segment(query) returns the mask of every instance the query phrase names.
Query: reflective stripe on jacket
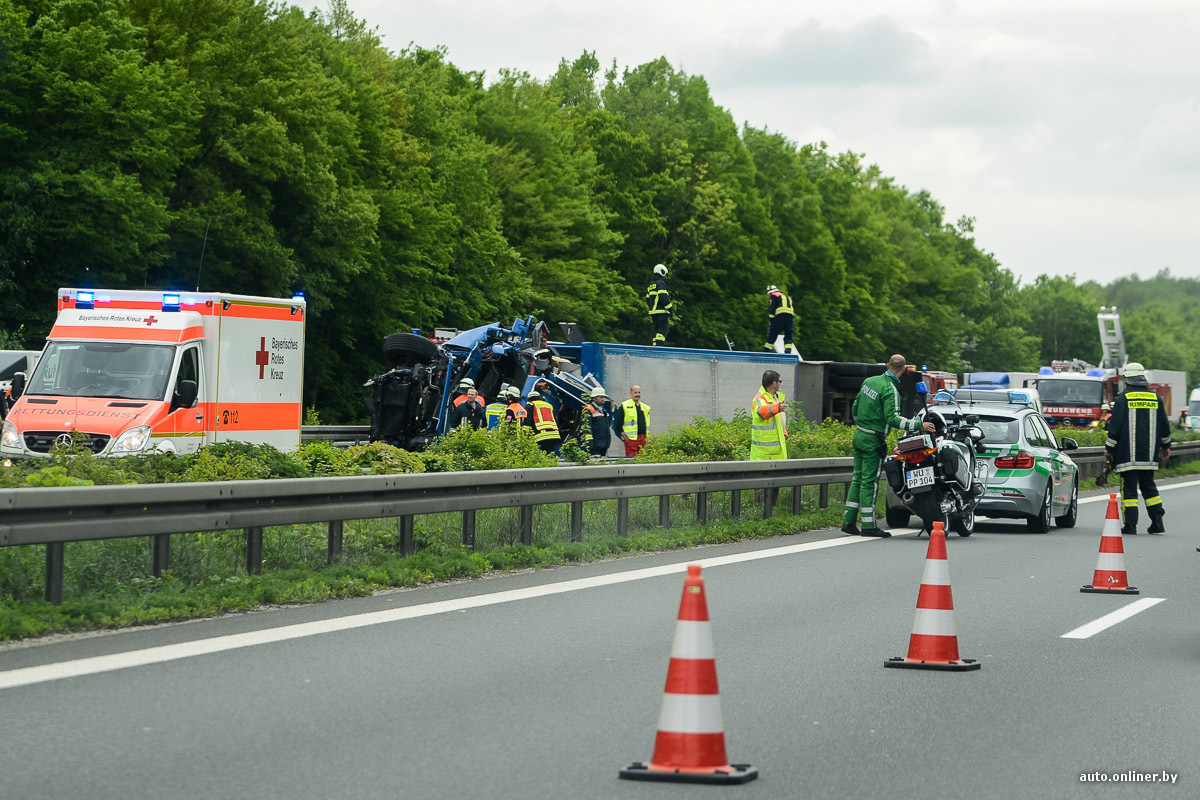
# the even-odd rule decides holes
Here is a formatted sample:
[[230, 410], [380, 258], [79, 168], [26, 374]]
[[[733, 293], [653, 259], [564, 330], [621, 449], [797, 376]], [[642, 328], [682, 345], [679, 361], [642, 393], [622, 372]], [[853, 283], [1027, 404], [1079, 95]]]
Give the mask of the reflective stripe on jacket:
[[673, 304], [665, 280], [659, 278], [649, 285], [646, 294], [646, 301], [650, 315], [669, 314], [673, 311]]
[[1111, 417], [1107, 426], [1106, 448], [1113, 451], [1114, 472], [1120, 472], [1133, 469], [1158, 469], [1160, 449], [1169, 446], [1171, 437], [1170, 423], [1161, 397], [1147, 386], [1134, 385], [1118, 396], [1113, 404]]
[[773, 319], [778, 315], [785, 315], [794, 316], [794, 308], [791, 298], [779, 291], [770, 293], [769, 308], [769, 319]]
[[487, 429], [491, 430], [495, 428], [504, 421], [505, 417], [506, 406], [502, 403], [498, 402], [494, 402], [486, 406], [485, 413], [487, 424]]
[[530, 413], [533, 427], [535, 432], [534, 440], [539, 442], [551, 439], [559, 439], [559, 433], [555, 418], [555, 414], [553, 406], [547, 402], [539, 400], [530, 401]]
[[[639, 405], [631, 398], [621, 403], [621, 409], [623, 416], [621, 431], [627, 438], [634, 439], [639, 435], [638, 428], [638, 411]], [[651, 407], [642, 402], [639, 407], [644, 414], [644, 422], [645, 432], [649, 433], [651, 414]]]
[[751, 426], [751, 443], [750, 460], [783, 459], [787, 457], [786, 440], [784, 434], [786, 427], [786, 415], [781, 406], [786, 397], [782, 391], [774, 396], [761, 387], [752, 402]]

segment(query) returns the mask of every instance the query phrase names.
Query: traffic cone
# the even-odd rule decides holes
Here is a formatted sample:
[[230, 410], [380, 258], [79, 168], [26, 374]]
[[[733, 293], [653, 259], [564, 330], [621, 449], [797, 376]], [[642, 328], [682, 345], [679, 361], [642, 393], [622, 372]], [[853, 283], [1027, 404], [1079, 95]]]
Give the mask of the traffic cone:
[[623, 779], [723, 784], [745, 783], [758, 777], [758, 769], [747, 764], [730, 764], [727, 759], [712, 638], [700, 565], [688, 566], [669, 665], [652, 760], [648, 765], [638, 762], [618, 772]]
[[981, 669], [981, 664], [975, 659], [960, 659], [953, 613], [953, 604], [948, 567], [944, 528], [942, 522], [935, 522], [931, 533], [907, 657], [894, 657], [885, 662], [885, 667], [963, 671]]
[[1083, 586], [1080, 591], [1085, 593], [1140, 594], [1139, 588], [1129, 586], [1124, 560], [1123, 542], [1120, 527], [1117, 494], [1111, 493], [1092, 584]]

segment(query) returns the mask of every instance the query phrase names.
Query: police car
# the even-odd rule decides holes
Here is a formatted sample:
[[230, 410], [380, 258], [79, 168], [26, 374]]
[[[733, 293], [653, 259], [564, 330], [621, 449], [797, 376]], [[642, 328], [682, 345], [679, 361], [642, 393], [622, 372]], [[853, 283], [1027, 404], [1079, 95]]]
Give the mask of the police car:
[[1079, 448], [1075, 439], [1064, 438], [1060, 448], [1046, 420], [1034, 407], [1032, 396], [1017, 390], [1008, 390], [1009, 404], [960, 402], [960, 407], [979, 417], [978, 425], [984, 433], [984, 453], [979, 457], [988, 464], [987, 490], [976, 509], [976, 514], [991, 518], [1024, 519], [1032, 532], [1045, 533], [1049, 531], [1052, 518], [1059, 527], [1070, 528], [1075, 525], [1078, 509], [1079, 475], [1077, 466], [1068, 453]]

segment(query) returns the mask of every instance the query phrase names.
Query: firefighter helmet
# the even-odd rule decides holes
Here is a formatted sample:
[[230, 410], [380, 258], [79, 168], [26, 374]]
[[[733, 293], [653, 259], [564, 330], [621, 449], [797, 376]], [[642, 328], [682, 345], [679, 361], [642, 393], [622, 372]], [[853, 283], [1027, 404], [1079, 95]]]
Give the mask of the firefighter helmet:
[[668, 270], [666, 266], [660, 263], [656, 265], [653, 269], [653, 273], [658, 276], [664, 277], [668, 274]]

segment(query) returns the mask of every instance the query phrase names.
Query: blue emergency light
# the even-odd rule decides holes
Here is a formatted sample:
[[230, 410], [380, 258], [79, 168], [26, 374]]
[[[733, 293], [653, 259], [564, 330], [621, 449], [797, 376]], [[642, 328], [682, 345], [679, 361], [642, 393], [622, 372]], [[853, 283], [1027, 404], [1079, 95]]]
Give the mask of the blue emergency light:
[[181, 302], [180, 295], [176, 293], [165, 293], [162, 298], [162, 311], [167, 312], [176, 312], [181, 310]]
[[295, 301], [305, 301], [305, 295], [303, 291], [298, 291], [294, 293], [292, 300]]
[[1008, 393], [1009, 404], [1013, 404], [1029, 406], [1033, 405], [1032, 398], [1028, 392], [1011, 390]]
[[1043, 376], [1048, 375], [1053, 375], [1055, 374], [1054, 370], [1050, 367], [1040, 367], [1038, 374]]
[[76, 309], [94, 309], [95, 295], [94, 291], [89, 291], [79, 290], [76, 295]]
[[923, 395], [928, 393], [928, 387], [924, 381], [919, 381], [916, 386], [916, 392]]
[[1105, 377], [1106, 373], [1104, 369], [1097, 368], [1090, 370], [1085, 374], [1089, 377]]

